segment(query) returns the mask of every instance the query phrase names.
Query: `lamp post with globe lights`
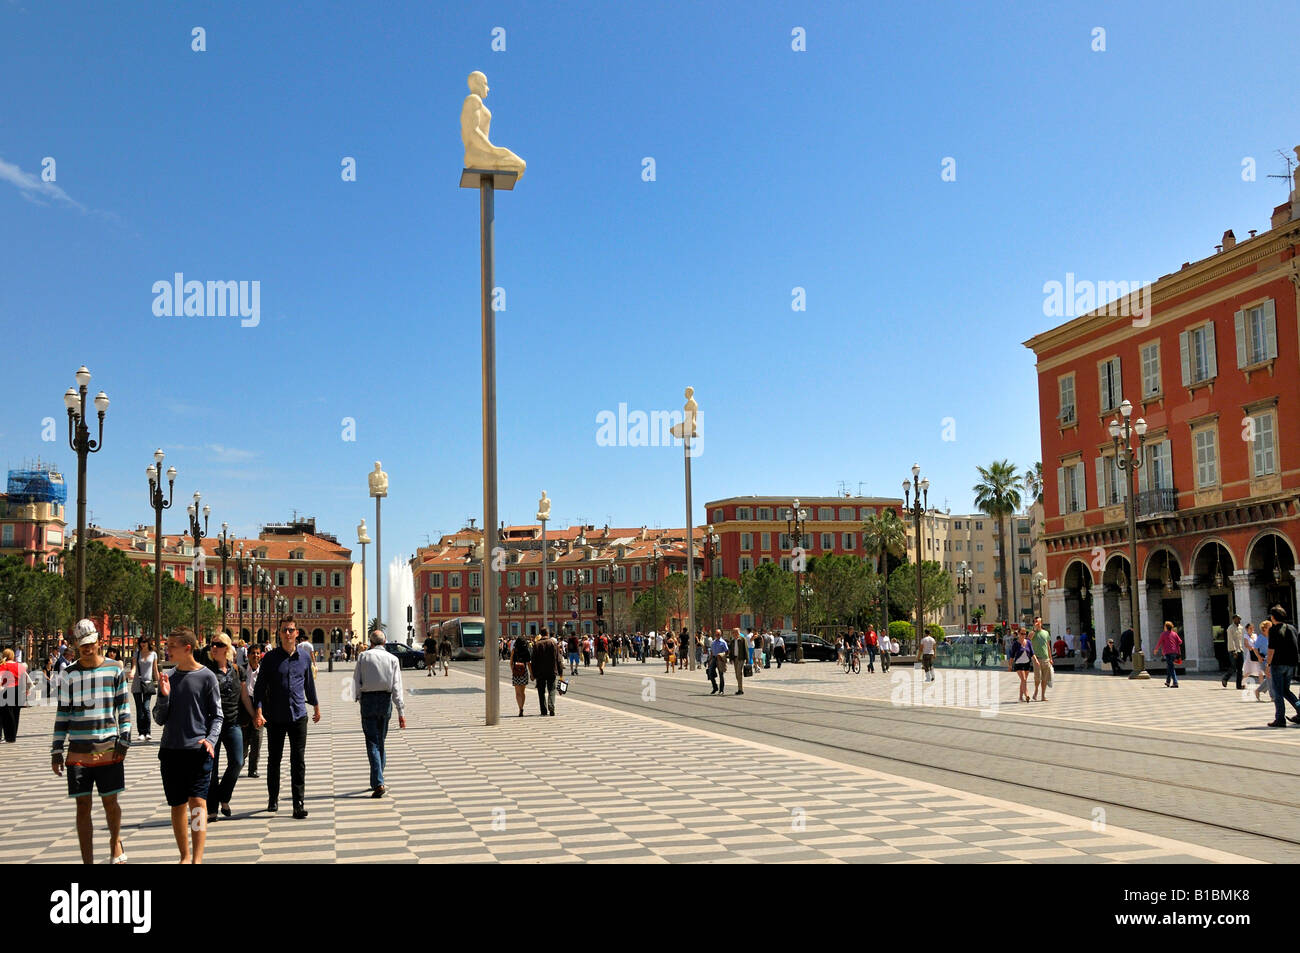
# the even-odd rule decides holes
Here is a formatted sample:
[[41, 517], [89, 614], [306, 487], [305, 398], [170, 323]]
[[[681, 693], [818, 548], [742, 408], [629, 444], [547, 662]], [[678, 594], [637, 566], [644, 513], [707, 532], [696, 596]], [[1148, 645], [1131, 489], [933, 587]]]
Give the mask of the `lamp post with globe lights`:
[[228, 524], [224, 521], [221, 525], [221, 531], [215, 553], [221, 560], [221, 631], [225, 632], [227, 627], [227, 563], [233, 553], [229, 541]]
[[1116, 454], [1116, 466], [1125, 473], [1130, 567], [1133, 567], [1133, 581], [1129, 588], [1130, 608], [1134, 636], [1133, 667], [1129, 679], [1150, 679], [1150, 674], [1146, 671], [1142, 647], [1142, 622], [1139, 612], [1139, 581], [1136, 571], [1138, 564], [1136, 520], [1137, 492], [1132, 482], [1143, 464], [1142, 451], [1147, 425], [1143, 417], [1131, 422], [1133, 407], [1127, 398], [1120, 406], [1121, 418], [1112, 418], [1108, 428]]
[[165, 475], [169, 484], [165, 498], [161, 484], [161, 465], [165, 455], [161, 449], [156, 449], [153, 463], [146, 468], [149, 485], [149, 496], [150, 504], [155, 513], [154, 560], [154, 594], [153, 637], [156, 645], [161, 645], [162, 636], [161, 609], [161, 591], [163, 539], [162, 532], [162, 511], [172, 506], [174, 492], [174, 482], [178, 471], [174, 466], [168, 468]]
[[194, 591], [193, 606], [194, 631], [195, 637], [199, 637], [200, 580], [205, 561], [202, 546], [202, 540], [207, 537], [210, 507], [206, 505], [202, 506], [203, 523], [200, 527], [198, 518], [200, 511], [201, 495], [199, 491], [195, 491], [193, 501], [187, 508], [189, 520], [189, 531], [193, 541], [195, 553], [191, 566], [191, 572]]
[[68, 415], [70, 447], [77, 456], [78, 468], [76, 565], [75, 572], [75, 616], [77, 620], [85, 618], [86, 598], [85, 552], [86, 548], [86, 480], [88, 455], [102, 449], [104, 420], [110, 401], [102, 389], [93, 400], [98, 419], [98, 436], [92, 440], [86, 418], [88, 386], [92, 375], [83, 364], [75, 374], [76, 388], [71, 387], [65, 392], [64, 400]]
[[804, 653], [802, 643], [802, 608], [803, 573], [805, 562], [805, 554], [803, 546], [804, 529], [808, 510], [801, 508], [799, 499], [795, 499], [787, 517], [787, 536], [791, 542], [792, 558], [792, 567], [796, 573], [795, 594], [796, 662], [800, 663], [804, 662]]
[[921, 518], [928, 504], [928, 490], [930, 483], [928, 479], [920, 479], [921, 467], [915, 463], [911, 469], [912, 475], [911, 482], [904, 480], [902, 484], [905, 498], [905, 508], [910, 509], [914, 522], [916, 538], [917, 594], [916, 611], [917, 627], [915, 635], [918, 646], [920, 639], [925, 633], [923, 590]]

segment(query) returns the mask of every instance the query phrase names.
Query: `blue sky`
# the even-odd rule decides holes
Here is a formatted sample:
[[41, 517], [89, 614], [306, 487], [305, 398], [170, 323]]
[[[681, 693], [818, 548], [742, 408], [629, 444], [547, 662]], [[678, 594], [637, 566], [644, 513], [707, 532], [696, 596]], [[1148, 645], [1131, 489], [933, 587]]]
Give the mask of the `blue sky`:
[[[74, 473], [60, 397], [82, 362], [112, 399], [104, 450], [91, 461], [92, 518], [113, 527], [149, 520], [143, 470], [157, 445], [179, 469], [178, 494], [201, 490], [216, 519], [243, 533], [300, 512], [349, 543], [358, 518], [373, 515], [364, 477], [377, 458], [390, 474], [384, 554], [404, 553], [481, 515], [477, 195], [456, 187], [463, 157], [457, 122], [469, 70], [487, 72], [493, 139], [529, 161], [525, 179], [497, 201], [497, 282], [507, 293], [498, 324], [500, 515], [509, 522], [530, 521], [544, 486], [557, 523], [683, 524], [681, 449], [596, 445], [600, 411], [679, 409], [688, 383], [702, 407], [703, 452], [693, 463], [697, 522], [706, 500], [739, 494], [834, 494], [840, 486], [893, 496], [915, 460], [932, 482], [932, 501], [968, 511], [976, 465], [1007, 457], [1024, 467], [1039, 458], [1036, 375], [1022, 341], [1058, 322], [1043, 317], [1044, 281], [1153, 279], [1210, 253], [1224, 229], [1267, 228], [1270, 209], [1286, 198], [1277, 151], [1300, 142], [1292, 37], [1299, 17], [1294, 3], [928, 5], [462, 4], [96, 4], [2, 0], [0, 10], [0, 308], [9, 367], [0, 422], [0, 458], [11, 467], [39, 455]], [[188, 279], [260, 281], [261, 324], [246, 329], [233, 317], [155, 317], [151, 287], [178, 271]], [[57, 442], [41, 441], [43, 417], [60, 421]], [[357, 159], [357, 182], [340, 179], [343, 157]], [[56, 182], [39, 181], [44, 157], [56, 159]], [[1242, 181], [1242, 158], [1257, 159], [1257, 181]], [[793, 288], [805, 288], [807, 311], [791, 311]], [[193, 27], [206, 30], [206, 52], [191, 50]], [[506, 51], [491, 50], [493, 28], [505, 28]], [[806, 52], [791, 50], [793, 28], [806, 31]], [[940, 179], [944, 157], [956, 159], [955, 181]], [[1105, 28], [1106, 51], [1092, 51], [1094, 27]], [[654, 157], [656, 181], [642, 180], [643, 158]], [[343, 440], [343, 418], [354, 418], [356, 440]]]

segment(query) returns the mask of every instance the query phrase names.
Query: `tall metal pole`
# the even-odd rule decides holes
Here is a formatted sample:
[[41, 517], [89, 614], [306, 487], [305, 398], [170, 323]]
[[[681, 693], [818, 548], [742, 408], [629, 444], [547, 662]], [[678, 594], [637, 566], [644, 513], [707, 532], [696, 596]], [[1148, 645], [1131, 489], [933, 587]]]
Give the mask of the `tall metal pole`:
[[[1138, 555], [1136, 521], [1137, 490], [1134, 484], [1137, 471], [1144, 465], [1141, 456], [1147, 425], [1143, 418], [1132, 421], [1132, 403], [1125, 399], [1120, 408], [1122, 418], [1113, 418], [1108, 427], [1116, 454], [1116, 466], [1126, 472], [1127, 522], [1131, 578], [1130, 583], [1130, 608], [1134, 639], [1133, 666], [1129, 679], [1149, 679], [1142, 650], [1142, 622], [1139, 610], [1139, 586], [1146, 584], [1138, 578]], [[1137, 447], [1132, 446], [1133, 434], [1137, 434]]]
[[75, 584], [75, 601], [76, 621], [86, 617], [86, 575], [85, 570], [86, 534], [86, 479], [88, 454], [102, 449], [103, 425], [109, 401], [103, 390], [93, 399], [98, 415], [98, 439], [91, 440], [86, 419], [86, 406], [90, 373], [83, 364], [76, 373], [77, 389], [70, 387], [65, 393], [64, 398], [69, 420], [69, 442], [78, 459], [77, 529]]
[[382, 496], [376, 496], [376, 532], [375, 536], [376, 556], [376, 617], [383, 626], [382, 609], [383, 598], [382, 581], [382, 566], [381, 543], [382, 538], [381, 517], [381, 508]]
[[[87, 456], [85, 449], [85, 434], [84, 415], [78, 419], [77, 430], [78, 489], [77, 502], [77, 544], [75, 576], [76, 594], [75, 617], [78, 621], [85, 618], [86, 604], [86, 511], [87, 499], [86, 490]], [[80, 391], [81, 405], [84, 409], [86, 390], [83, 386]]]
[[367, 589], [365, 543], [361, 543], [362, 557], [362, 581], [363, 585], [362, 602], [362, 610], [363, 616], [362, 623], [363, 633], [368, 636], [367, 630], [369, 621], [367, 616], [368, 608]]
[[548, 519], [542, 518], [539, 510], [539, 517], [542, 528], [541, 537], [543, 560], [540, 581], [540, 587], [542, 607], [542, 616], [543, 630], [547, 630], [548, 622], [547, 589], [548, 579], [547, 575], [548, 559], [546, 536]]
[[688, 595], [688, 627], [687, 648], [688, 670], [696, 669], [695, 654], [695, 635], [696, 631], [695, 602], [694, 553], [693, 534], [690, 442], [692, 435], [691, 428], [694, 422], [688, 419], [684, 422], [685, 476]]
[[242, 628], [243, 618], [242, 590], [243, 584], [243, 554], [242, 543], [236, 554], [237, 593], [238, 609], [238, 614], [237, 623], [239, 630], [238, 634], [242, 640], [243, 634]]
[[[495, 323], [492, 301], [494, 286], [494, 175], [479, 175], [480, 215], [482, 379], [484, 527], [483, 580], [485, 592], [491, 594], [484, 602], [485, 627], [493, 644], [500, 638], [497, 601], [498, 588], [495, 569], [495, 551], [498, 543]], [[499, 719], [498, 652], [485, 652], [486, 726], [496, 725]]]

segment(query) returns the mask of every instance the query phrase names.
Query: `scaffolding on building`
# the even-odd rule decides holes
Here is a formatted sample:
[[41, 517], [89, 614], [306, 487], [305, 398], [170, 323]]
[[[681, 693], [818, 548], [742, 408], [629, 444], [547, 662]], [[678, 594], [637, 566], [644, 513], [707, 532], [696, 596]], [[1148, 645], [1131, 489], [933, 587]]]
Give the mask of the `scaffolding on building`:
[[19, 505], [39, 503], [49, 503], [66, 504], [67, 489], [61, 474], [53, 464], [43, 463], [38, 459], [35, 463], [8, 470], [7, 491], [7, 498], [10, 503]]

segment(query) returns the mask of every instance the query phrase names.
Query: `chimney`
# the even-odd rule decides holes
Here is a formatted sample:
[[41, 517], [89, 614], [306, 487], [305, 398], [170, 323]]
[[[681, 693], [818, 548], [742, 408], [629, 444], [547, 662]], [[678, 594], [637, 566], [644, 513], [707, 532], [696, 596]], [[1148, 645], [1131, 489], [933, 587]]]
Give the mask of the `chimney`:
[[1230, 229], [1224, 232], [1222, 238], [1222, 247], [1224, 251], [1230, 250], [1235, 247], [1236, 241], [1234, 232]]
[[1292, 206], [1292, 202], [1286, 202], [1276, 207], [1273, 211], [1270, 224], [1271, 228], [1276, 228], [1285, 224], [1291, 220]]

